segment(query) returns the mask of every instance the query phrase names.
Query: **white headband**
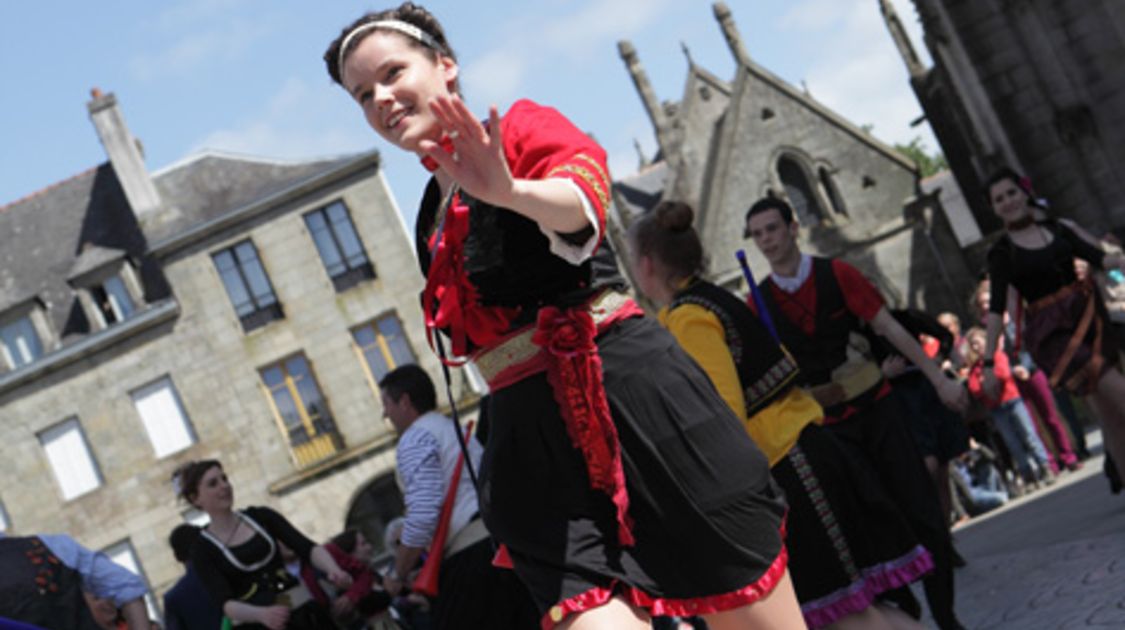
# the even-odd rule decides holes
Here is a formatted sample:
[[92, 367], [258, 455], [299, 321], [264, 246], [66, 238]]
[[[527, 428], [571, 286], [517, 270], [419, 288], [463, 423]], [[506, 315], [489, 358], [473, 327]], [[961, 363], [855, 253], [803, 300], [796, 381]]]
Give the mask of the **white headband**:
[[442, 49], [434, 37], [413, 24], [398, 20], [380, 20], [359, 25], [345, 36], [339, 48], [338, 65], [338, 72], [342, 78], [345, 54], [348, 46], [357, 35], [378, 28], [393, 30], [406, 35], [437, 51]]

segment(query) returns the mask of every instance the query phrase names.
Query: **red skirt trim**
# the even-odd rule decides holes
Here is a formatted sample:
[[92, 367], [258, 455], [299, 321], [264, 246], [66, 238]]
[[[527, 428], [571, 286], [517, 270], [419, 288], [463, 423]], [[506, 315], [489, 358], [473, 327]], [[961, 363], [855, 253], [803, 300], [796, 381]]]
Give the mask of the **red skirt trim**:
[[630, 605], [645, 609], [651, 616], [675, 616], [686, 617], [716, 613], [734, 609], [757, 602], [771, 593], [786, 572], [788, 559], [787, 551], [784, 545], [765, 573], [756, 581], [737, 590], [721, 594], [679, 599], [654, 597], [633, 587], [616, 582], [607, 587], [594, 587], [580, 594], [562, 601], [555, 605], [541, 619], [541, 629], [551, 630], [569, 616], [597, 608], [605, 604], [616, 595], [621, 595]]

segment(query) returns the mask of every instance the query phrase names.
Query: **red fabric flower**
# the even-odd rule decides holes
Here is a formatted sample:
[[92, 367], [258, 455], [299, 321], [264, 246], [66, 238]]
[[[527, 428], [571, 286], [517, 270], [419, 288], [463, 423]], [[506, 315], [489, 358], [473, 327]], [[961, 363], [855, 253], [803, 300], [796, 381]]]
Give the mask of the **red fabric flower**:
[[423, 294], [423, 303], [428, 336], [436, 330], [445, 330], [450, 334], [453, 356], [467, 356], [471, 351], [470, 342], [478, 347], [487, 347], [497, 342], [511, 328], [511, 322], [520, 310], [515, 308], [491, 307], [480, 304], [478, 291], [469, 280], [463, 268], [463, 244], [469, 230], [469, 207], [456, 198], [450, 204], [441, 234], [435, 234], [430, 244], [432, 250], [436, 249], [431, 264]]
[[561, 310], [553, 305], [539, 309], [536, 330], [532, 338], [533, 343], [545, 349], [553, 355], [560, 357], [572, 357], [580, 354], [596, 352], [594, 338], [596, 334], [596, 324], [587, 309], [575, 309]]

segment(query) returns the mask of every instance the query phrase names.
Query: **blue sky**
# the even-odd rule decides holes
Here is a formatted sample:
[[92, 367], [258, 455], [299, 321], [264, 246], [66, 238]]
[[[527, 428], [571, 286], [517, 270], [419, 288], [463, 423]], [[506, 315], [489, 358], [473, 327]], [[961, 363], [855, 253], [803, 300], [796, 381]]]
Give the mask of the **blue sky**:
[[[174, 2], [115, 0], [108, 2], [5, 2], [0, 11], [0, 61], [5, 89], [0, 102], [0, 207], [106, 160], [85, 108], [92, 86], [116, 94], [129, 128], [144, 144], [147, 165], [154, 172], [207, 148], [292, 161], [380, 148], [391, 188], [409, 219], [426, 176], [415, 159], [382, 143], [366, 126], [357, 107], [329, 81], [320, 56], [333, 36], [360, 13], [385, 6], [352, 0], [181, 0]], [[615, 177], [636, 170], [635, 139], [650, 155], [655, 144], [648, 119], [616, 49], [618, 39], [632, 40], [660, 100], [677, 100], [682, 92], [687, 63], [680, 43], [686, 45], [696, 63], [723, 78], [731, 78], [735, 66], [707, 0], [540, 0], [533, 2], [486, 0], [438, 0], [425, 4], [442, 20], [462, 65], [462, 83], [470, 107], [484, 115], [490, 102], [503, 108], [524, 96], [558, 108], [607, 147]], [[928, 129], [907, 124], [921, 113], [907, 82], [906, 72], [881, 21], [877, 0], [727, 0], [749, 53], [756, 61], [796, 86], [803, 82], [814, 97], [859, 124], [873, 123], [875, 135], [888, 142], [903, 142], [921, 134], [930, 147], [936, 146]], [[893, 1], [922, 49], [914, 11], [908, 0]]]

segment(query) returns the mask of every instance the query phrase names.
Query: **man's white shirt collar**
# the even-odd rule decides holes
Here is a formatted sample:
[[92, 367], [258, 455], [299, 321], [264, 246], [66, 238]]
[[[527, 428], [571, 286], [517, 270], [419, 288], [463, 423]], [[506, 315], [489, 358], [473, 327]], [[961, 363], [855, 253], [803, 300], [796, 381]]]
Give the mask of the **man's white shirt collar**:
[[812, 266], [812, 259], [810, 255], [802, 253], [798, 267], [796, 276], [790, 277], [780, 276], [775, 272], [771, 272], [770, 277], [774, 283], [781, 289], [787, 293], [793, 294], [801, 287], [811, 274]]

